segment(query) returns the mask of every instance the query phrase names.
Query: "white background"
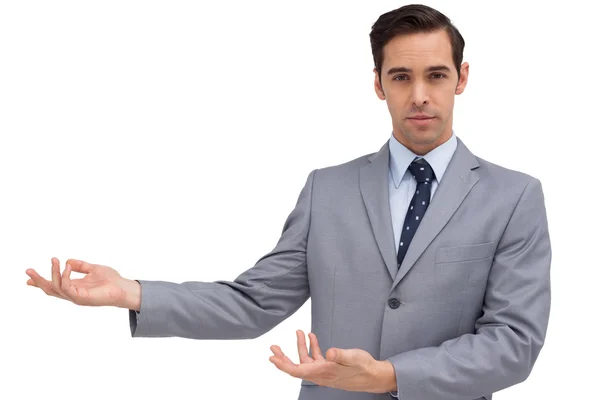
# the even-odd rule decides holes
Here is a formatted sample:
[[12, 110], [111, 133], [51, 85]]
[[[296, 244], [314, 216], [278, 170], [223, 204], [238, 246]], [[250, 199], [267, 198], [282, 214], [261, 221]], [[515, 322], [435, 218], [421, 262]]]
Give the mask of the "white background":
[[[2, 267], [0, 331], [0, 398], [30, 399], [227, 398], [296, 399], [300, 382], [282, 372], [269, 362], [271, 344], [277, 344], [297, 362], [295, 329], [310, 331], [310, 299], [298, 312], [259, 339], [238, 341], [130, 338], [127, 309], [79, 307], [26, 285], [26, 268], [34, 268], [50, 279], [50, 258], [76, 258], [116, 268], [126, 278], [171, 281], [234, 279], [274, 247], [309, 172], [377, 151], [391, 135], [388, 107], [374, 95], [369, 32], [378, 15], [406, 4], [398, 1], [357, 2], [197, 1], [20, 1], [0, 2], [0, 251]], [[496, 393], [495, 399], [592, 398], [597, 394], [599, 313], [597, 237], [598, 215], [598, 72], [593, 57], [599, 32], [588, 2], [449, 2], [427, 2], [450, 17], [467, 41], [463, 60], [471, 64], [466, 93], [456, 97], [454, 130], [473, 153], [489, 161], [527, 173], [542, 180], [552, 240], [552, 309], [546, 343], [528, 381]]]

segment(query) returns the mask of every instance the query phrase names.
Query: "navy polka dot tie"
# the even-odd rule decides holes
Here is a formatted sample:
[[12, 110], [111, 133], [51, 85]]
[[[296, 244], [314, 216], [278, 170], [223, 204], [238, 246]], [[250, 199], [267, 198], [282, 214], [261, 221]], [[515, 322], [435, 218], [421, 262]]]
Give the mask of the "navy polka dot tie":
[[402, 227], [402, 231], [398, 248], [397, 257], [398, 267], [400, 267], [414, 235], [428, 207], [431, 197], [431, 187], [435, 174], [428, 162], [423, 158], [415, 158], [408, 168], [417, 182], [416, 191], [408, 208], [404, 222]]

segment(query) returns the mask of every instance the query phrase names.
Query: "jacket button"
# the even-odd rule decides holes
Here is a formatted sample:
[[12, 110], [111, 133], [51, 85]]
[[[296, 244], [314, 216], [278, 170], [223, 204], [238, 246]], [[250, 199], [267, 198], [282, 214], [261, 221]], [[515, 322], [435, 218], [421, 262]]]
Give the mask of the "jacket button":
[[393, 309], [394, 309], [398, 308], [401, 304], [401, 303], [398, 299], [394, 298], [392, 298], [388, 300], [388, 305]]

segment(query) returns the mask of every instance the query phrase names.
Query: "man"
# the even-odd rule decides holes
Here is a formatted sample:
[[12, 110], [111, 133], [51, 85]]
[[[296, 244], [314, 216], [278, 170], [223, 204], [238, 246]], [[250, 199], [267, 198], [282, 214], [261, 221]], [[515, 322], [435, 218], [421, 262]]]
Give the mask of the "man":
[[[112, 268], [70, 259], [61, 275], [58, 259], [52, 258], [52, 283], [30, 270], [28, 284], [80, 305], [110, 305], [129, 309], [132, 337], [182, 337], [198, 339], [244, 339], [260, 337], [298, 310], [310, 296], [312, 305], [312, 329], [309, 353], [303, 331], [297, 331], [300, 364], [293, 364], [276, 345], [270, 360], [281, 370], [301, 379], [300, 400], [399, 398], [403, 400], [491, 399], [493, 393], [526, 380], [544, 343], [549, 318], [551, 249], [541, 181], [523, 173], [504, 168], [474, 156], [452, 130], [454, 96], [463, 92], [468, 81], [469, 63], [462, 63], [463, 37], [445, 16], [428, 6], [409, 5], [382, 15], [373, 26], [370, 34], [374, 60], [374, 85], [377, 96], [386, 101], [392, 119], [393, 135], [378, 151], [340, 165], [312, 170], [275, 248], [233, 281], [175, 283], [124, 279]], [[70, 280], [70, 269], [86, 274], [83, 279]]]

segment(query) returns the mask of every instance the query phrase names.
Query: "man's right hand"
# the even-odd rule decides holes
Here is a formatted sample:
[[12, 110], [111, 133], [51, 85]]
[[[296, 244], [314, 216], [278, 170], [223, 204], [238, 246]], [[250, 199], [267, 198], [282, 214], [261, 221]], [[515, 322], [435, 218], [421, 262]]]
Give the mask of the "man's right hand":
[[[42, 277], [32, 268], [25, 271], [30, 278], [27, 282], [28, 285], [40, 288], [48, 295], [67, 300], [79, 305], [92, 306], [113, 306], [140, 311], [141, 291], [140, 284], [136, 281], [123, 278], [116, 270], [110, 267], [88, 263], [84, 261], [72, 259], [67, 260], [65, 269], [61, 275], [59, 259], [55, 258], [51, 259], [52, 266], [51, 270], [52, 280], [48, 281]], [[70, 279], [71, 270], [86, 275], [81, 279]]]

